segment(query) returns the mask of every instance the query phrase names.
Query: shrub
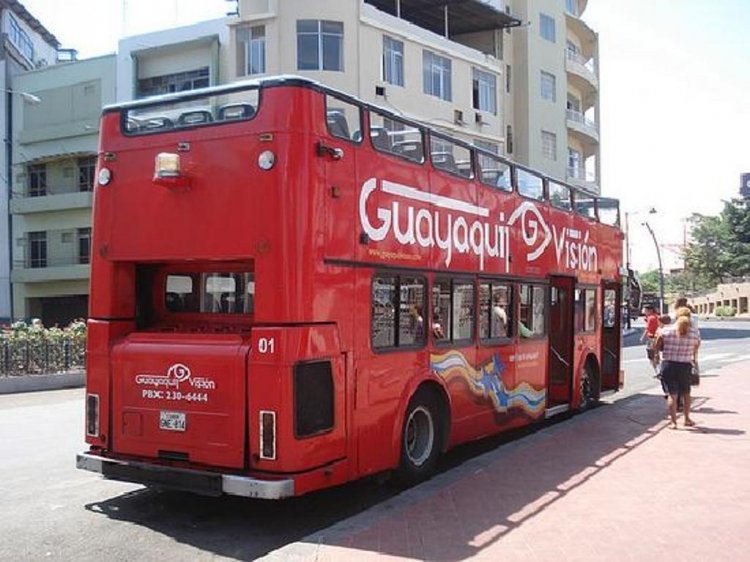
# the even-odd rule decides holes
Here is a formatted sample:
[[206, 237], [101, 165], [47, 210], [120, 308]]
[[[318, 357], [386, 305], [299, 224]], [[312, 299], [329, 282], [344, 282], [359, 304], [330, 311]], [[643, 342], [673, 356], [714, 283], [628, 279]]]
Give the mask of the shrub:
[[45, 328], [37, 318], [29, 323], [19, 321], [0, 331], [0, 375], [51, 373], [83, 369], [85, 365], [86, 327], [85, 320], [77, 320], [64, 328]]
[[734, 317], [736, 314], [736, 308], [729, 306], [720, 306], [715, 308], [715, 315], [718, 317]]

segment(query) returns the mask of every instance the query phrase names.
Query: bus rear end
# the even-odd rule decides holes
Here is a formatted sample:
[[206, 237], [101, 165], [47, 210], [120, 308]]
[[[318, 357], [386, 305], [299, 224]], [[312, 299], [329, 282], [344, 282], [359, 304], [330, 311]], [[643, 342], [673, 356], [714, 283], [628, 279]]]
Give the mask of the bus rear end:
[[[313, 144], [290, 115], [304, 111], [312, 90], [276, 84], [269, 94], [257, 85], [226, 87], [112, 107], [104, 110], [95, 196], [86, 407], [86, 439], [90, 449], [77, 457], [79, 467], [116, 479], [214, 494], [229, 494], [273, 499], [304, 493], [308, 489], [341, 483], [347, 476], [344, 466], [335, 462], [344, 458], [342, 372], [338, 336], [333, 326], [307, 323], [297, 295], [280, 281], [286, 243], [295, 245], [295, 233], [284, 226], [305, 202], [283, 197], [286, 186], [304, 181], [302, 166], [289, 165]], [[315, 402], [291, 413], [296, 392]], [[278, 450], [294, 451], [300, 432], [309, 438], [297, 447], [308, 455], [280, 455]], [[291, 359], [282, 350], [295, 350]]]

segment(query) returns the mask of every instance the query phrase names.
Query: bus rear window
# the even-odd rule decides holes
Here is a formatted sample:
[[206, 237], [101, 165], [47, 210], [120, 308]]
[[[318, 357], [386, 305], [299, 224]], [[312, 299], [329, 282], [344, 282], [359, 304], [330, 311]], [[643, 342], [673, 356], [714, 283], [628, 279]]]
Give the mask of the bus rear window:
[[248, 314], [253, 313], [254, 307], [255, 286], [253, 274], [245, 272], [192, 272], [169, 274], [166, 279], [165, 294], [165, 307], [167, 311], [174, 313]]
[[123, 111], [123, 132], [127, 135], [136, 135], [180, 129], [252, 119], [258, 110], [259, 92], [256, 88], [237, 91], [222, 92], [210, 95], [190, 98], [186, 100], [156, 102], [141, 106], [132, 107]]

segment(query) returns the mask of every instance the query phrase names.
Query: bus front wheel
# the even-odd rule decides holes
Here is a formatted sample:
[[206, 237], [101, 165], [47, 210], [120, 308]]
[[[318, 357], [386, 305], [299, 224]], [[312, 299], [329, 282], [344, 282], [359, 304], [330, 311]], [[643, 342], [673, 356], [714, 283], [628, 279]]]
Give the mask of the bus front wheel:
[[401, 439], [401, 451], [400, 464], [396, 474], [398, 482], [405, 484], [413, 484], [426, 478], [434, 471], [440, 451], [440, 424], [438, 416], [439, 409], [435, 395], [427, 389], [421, 389], [410, 400], [405, 416]]

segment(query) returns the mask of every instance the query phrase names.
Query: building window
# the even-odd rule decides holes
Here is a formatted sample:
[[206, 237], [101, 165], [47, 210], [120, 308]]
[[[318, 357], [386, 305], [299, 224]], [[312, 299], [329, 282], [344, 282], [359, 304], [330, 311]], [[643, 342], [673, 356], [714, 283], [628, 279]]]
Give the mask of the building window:
[[512, 154], [514, 146], [513, 143], [513, 132], [512, 125], [506, 125], [506, 137], [505, 141], [506, 145], [506, 150], [507, 154]]
[[297, 25], [297, 70], [315, 70], [344, 71], [343, 46], [343, 34], [344, 30], [342, 22], [322, 20], [298, 20]]
[[241, 26], [236, 29], [237, 59], [237, 76], [245, 76], [263, 74], [266, 72], [266, 47], [265, 26]]
[[45, 164], [37, 164], [27, 166], [28, 184], [28, 197], [34, 197], [43, 196], [47, 194], [47, 170]]
[[552, 74], [541, 70], [541, 95], [542, 99], [548, 100], [554, 102], [556, 101], [556, 77]]
[[91, 235], [91, 227], [86, 227], [84, 228], [77, 228], [78, 264], [86, 264], [90, 263]]
[[431, 95], [450, 102], [452, 98], [451, 87], [451, 60], [426, 50], [423, 53], [423, 90], [425, 94]]
[[404, 43], [387, 36], [383, 36], [383, 80], [388, 83], [399, 86], [404, 86]]
[[90, 157], [79, 158], [77, 162], [78, 168], [78, 186], [80, 192], [93, 191], [96, 162], [96, 157], [92, 156]]
[[187, 91], [199, 88], [210, 86], [209, 71], [209, 67], [203, 67], [195, 70], [147, 78], [139, 79], [137, 89], [137, 97], [145, 97], [175, 92]]
[[565, 0], [565, 7], [566, 11], [572, 15], [577, 17], [579, 15], [578, 11], [577, 0]]
[[545, 158], [555, 161], [557, 160], [557, 141], [556, 134], [548, 131], [541, 131], [542, 149], [542, 153]]
[[583, 176], [581, 168], [581, 154], [579, 151], [572, 149], [568, 149], [568, 176], [577, 179], [583, 179]]
[[9, 31], [8, 35], [10, 40], [21, 53], [25, 57], [32, 62], [34, 61], [34, 47], [32, 42], [28, 35], [21, 27], [13, 16], [9, 15], [8, 19], [9, 23]]
[[28, 232], [28, 243], [29, 249], [27, 266], [31, 268], [40, 268], [47, 267], [47, 235], [46, 231], [40, 231], [36, 232]]
[[490, 73], [474, 68], [473, 71], [472, 90], [473, 96], [473, 108], [479, 110], [494, 114], [497, 114], [497, 95], [496, 76]]
[[506, 93], [510, 93], [511, 91], [512, 84], [511, 67], [510, 65], [506, 65], [506, 74], [505, 81]]
[[540, 33], [541, 37], [549, 41], [554, 43], [556, 40], [555, 26], [555, 22], [554, 18], [546, 14], [540, 13]]

